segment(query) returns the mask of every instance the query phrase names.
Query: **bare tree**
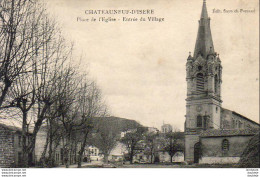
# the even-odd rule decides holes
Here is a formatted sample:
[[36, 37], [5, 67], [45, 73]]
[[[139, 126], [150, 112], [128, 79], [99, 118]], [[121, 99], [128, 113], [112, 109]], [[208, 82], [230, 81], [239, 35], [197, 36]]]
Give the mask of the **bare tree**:
[[145, 153], [149, 159], [150, 156], [150, 162], [153, 163], [154, 161], [154, 159], [155, 153], [157, 149], [156, 148], [156, 144], [157, 146], [156, 141], [157, 133], [146, 133], [145, 136], [145, 150], [144, 148]]
[[80, 125], [79, 123], [81, 137], [80, 142], [80, 150], [78, 156], [78, 168], [80, 168], [83, 157], [83, 153], [87, 144], [87, 141], [88, 135], [93, 128], [93, 119], [96, 117], [101, 116], [105, 116], [106, 112], [106, 107], [102, 100], [100, 90], [99, 90], [94, 82], [90, 82], [85, 79], [81, 87], [78, 102], [80, 105], [80, 110], [79, 108], [80, 114]]
[[115, 128], [117, 127], [112, 126], [108, 126], [105, 122], [107, 121], [101, 120], [99, 121], [98, 121], [96, 129], [97, 129], [97, 132], [94, 141], [95, 146], [101, 150], [104, 155], [104, 162], [107, 163], [108, 163], [108, 157], [110, 153], [116, 145], [119, 139], [119, 135], [120, 131]]
[[129, 159], [131, 164], [133, 163], [133, 159], [134, 155], [135, 155], [139, 152], [138, 149], [139, 142], [144, 139], [144, 133], [145, 133], [144, 129], [140, 128], [142, 129], [137, 129], [137, 131], [130, 132], [126, 133], [124, 137], [122, 139], [121, 137], [121, 142], [126, 145], [128, 153]]
[[[22, 131], [23, 163], [27, 168], [28, 164], [28, 154], [32, 154], [34, 150], [36, 135], [44, 118], [45, 113], [51, 104], [52, 101], [45, 99], [47, 87], [52, 94], [55, 86], [54, 81], [56, 77], [56, 73], [61, 64], [58, 54], [60, 51], [61, 38], [57, 39], [57, 35], [54, 21], [48, 19], [45, 10], [37, 2], [24, 0], [25, 1], [16, 1], [2, 1], [1, 6], [2, 33], [3, 37], [2, 41], [8, 44], [4, 51], [2, 64], [0, 77], [4, 77], [2, 84], [2, 90], [0, 100], [0, 105], [4, 108], [16, 108], [20, 110], [22, 115]], [[34, 130], [31, 143], [27, 144], [29, 126], [32, 120], [28, 120], [28, 115], [33, 107], [38, 107], [38, 111], [42, 110], [42, 113], [38, 112], [37, 119], [34, 126]], [[43, 102], [46, 106], [41, 106]], [[55, 53], [57, 56], [53, 57]], [[49, 86], [53, 87], [51, 90]]]
[[170, 161], [172, 164], [173, 160], [173, 156], [179, 151], [183, 151], [183, 145], [181, 141], [184, 137], [183, 138], [183, 133], [179, 132], [170, 132], [165, 135], [165, 140], [163, 144], [163, 150], [167, 152], [170, 156]]
[[19, 77], [29, 72], [32, 72], [31, 63], [32, 58], [36, 55], [37, 51], [43, 46], [46, 41], [43, 41], [41, 37], [45, 31], [41, 31], [37, 30], [41, 25], [41, 20], [42, 12], [36, 2], [27, 0], [2, 0], [0, 3], [0, 44], [1, 48], [0, 55], [0, 107], [2, 106], [6, 98], [8, 91], [17, 79]]
[[[87, 80], [85, 75], [80, 74], [80, 72], [72, 66], [71, 61], [73, 54], [73, 46], [67, 44], [62, 36], [54, 20], [48, 17], [43, 4], [33, 0], [2, 0], [0, 3], [0, 44], [1, 48], [0, 55], [0, 109], [11, 110], [18, 110], [18, 114], [21, 116], [22, 128], [22, 151], [24, 167], [29, 167], [28, 155], [34, 153], [36, 137], [39, 130], [43, 123], [47, 123], [48, 132], [45, 147], [42, 156], [45, 158], [48, 149], [48, 165], [53, 167], [54, 151], [60, 143], [60, 139], [63, 138], [65, 154], [65, 159], [69, 159], [69, 155], [72, 150], [76, 152], [73, 142], [77, 143], [81, 141], [81, 147], [79, 152], [78, 165], [80, 167], [88, 133], [92, 127], [91, 120], [96, 116], [104, 115], [104, 105], [101, 100], [101, 95], [94, 82]], [[83, 134], [83, 138], [77, 140], [74, 135], [79, 131]], [[28, 142], [28, 135], [31, 128], [32, 134]], [[54, 136], [61, 132], [65, 136]], [[62, 124], [62, 128], [58, 127]]]

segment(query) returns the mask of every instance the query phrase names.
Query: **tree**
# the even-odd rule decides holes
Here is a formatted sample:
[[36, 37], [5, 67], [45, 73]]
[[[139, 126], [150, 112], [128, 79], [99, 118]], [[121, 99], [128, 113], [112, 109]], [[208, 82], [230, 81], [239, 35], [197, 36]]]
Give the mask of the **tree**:
[[[52, 104], [55, 98], [54, 94], [57, 85], [56, 80], [58, 71], [65, 57], [60, 57], [61, 54], [61, 49], [64, 49], [62, 39], [62, 38], [57, 35], [60, 32], [56, 29], [55, 22], [48, 18], [44, 8], [40, 4], [35, 1], [21, 0], [13, 1], [1, 1], [1, 12], [0, 16], [2, 27], [1, 29], [3, 38], [2, 42], [6, 43], [6, 48], [4, 48], [4, 54], [0, 54], [3, 58], [0, 77], [2, 80], [1, 85], [2, 87], [0, 99], [0, 105], [2, 109], [17, 109], [20, 111], [22, 119], [22, 148], [23, 164], [28, 168], [28, 155], [33, 153], [35, 144], [36, 135], [45, 118], [45, 114]], [[29, 144], [26, 143], [28, 138], [29, 129], [32, 124], [33, 121], [33, 134]], [[33, 120], [28, 119], [28, 114], [33, 114], [37, 118]], [[36, 109], [38, 113], [33, 113], [32, 108]], [[66, 53], [65, 50], [62, 50], [62, 53]]]
[[0, 3], [0, 44], [1, 48], [0, 55], [0, 107], [2, 107], [7, 95], [10, 88], [18, 78], [22, 75], [32, 72], [30, 66], [32, 59], [38, 51], [43, 46], [45, 42], [41, 37], [45, 31], [39, 31], [38, 29], [41, 25], [42, 10], [35, 1], [29, 0], [2, 0]]
[[101, 119], [97, 122], [97, 126], [96, 127], [97, 131], [96, 135], [94, 139], [94, 145], [101, 150], [104, 155], [104, 162], [107, 163], [108, 163], [108, 157], [110, 153], [116, 145], [118, 140], [119, 140], [119, 135], [120, 131], [116, 128], [116, 125], [114, 125], [108, 126], [106, 123], [105, 117], [103, 120]]
[[126, 145], [128, 153], [129, 159], [131, 164], [133, 163], [133, 159], [134, 155], [136, 155], [137, 154], [139, 149], [138, 150], [139, 145], [138, 147], [139, 144], [138, 144], [144, 137], [145, 130], [142, 128], [137, 128], [137, 130], [135, 131], [130, 132], [126, 133], [124, 137], [122, 139], [121, 137], [121, 142]]
[[102, 116], [106, 115], [106, 107], [104, 103], [102, 102], [101, 93], [94, 82], [88, 82], [86, 79], [83, 83], [80, 93], [78, 103], [79, 101], [80, 107], [80, 116], [81, 114], [80, 121], [80, 149], [78, 157], [78, 168], [82, 167], [81, 166], [81, 163], [83, 159], [83, 154], [85, 150], [87, 143], [88, 136], [91, 131], [94, 127], [93, 123], [93, 119], [95, 119], [95, 117]]
[[[37, 133], [43, 124], [47, 124], [46, 128], [47, 132], [46, 142], [42, 156], [43, 161], [50, 167], [54, 165], [54, 159], [55, 151], [62, 139], [65, 152], [65, 159], [69, 159], [69, 155], [73, 150], [76, 157], [77, 154], [75, 144], [80, 143], [81, 147], [78, 155], [78, 166], [80, 167], [88, 133], [92, 128], [92, 120], [94, 117], [104, 115], [106, 109], [102, 101], [100, 92], [95, 83], [89, 79], [72, 65], [71, 61], [73, 57], [73, 45], [68, 45], [65, 40], [61, 35], [61, 31], [56, 24], [55, 20], [51, 19], [46, 12], [43, 4], [35, 0], [2, 0], [0, 3], [0, 44], [1, 48], [0, 55], [0, 109], [9, 112], [17, 111], [22, 124], [22, 156], [24, 167], [28, 167], [29, 163], [28, 156], [34, 152]], [[74, 135], [81, 132], [82, 138], [78, 138]], [[32, 130], [29, 143], [27, 143], [29, 132]], [[66, 164], [68, 166], [68, 160]]]
[[150, 162], [153, 163], [154, 161], [155, 153], [157, 149], [156, 148], [157, 143], [156, 141], [157, 133], [146, 133], [145, 136], [145, 153], [149, 159], [150, 156]]
[[167, 151], [170, 156], [170, 161], [172, 164], [173, 156], [179, 151], [183, 151], [183, 145], [181, 141], [183, 138], [183, 133], [179, 132], [170, 132], [165, 135], [165, 140], [163, 145], [163, 149], [161, 150]]

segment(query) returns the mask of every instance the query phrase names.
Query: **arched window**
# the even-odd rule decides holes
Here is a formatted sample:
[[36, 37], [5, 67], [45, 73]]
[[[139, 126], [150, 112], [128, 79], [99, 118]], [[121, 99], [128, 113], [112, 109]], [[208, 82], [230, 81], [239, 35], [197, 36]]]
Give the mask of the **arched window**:
[[204, 78], [202, 73], [198, 73], [196, 77], [196, 88], [198, 92], [203, 92], [204, 90]]
[[218, 78], [216, 74], [214, 80], [214, 85], [215, 93], [219, 92], [218, 91]]
[[202, 127], [202, 117], [203, 116], [199, 115], [197, 117], [197, 127]]
[[229, 141], [226, 139], [225, 138], [222, 142], [222, 149], [223, 155], [226, 155], [229, 149]]

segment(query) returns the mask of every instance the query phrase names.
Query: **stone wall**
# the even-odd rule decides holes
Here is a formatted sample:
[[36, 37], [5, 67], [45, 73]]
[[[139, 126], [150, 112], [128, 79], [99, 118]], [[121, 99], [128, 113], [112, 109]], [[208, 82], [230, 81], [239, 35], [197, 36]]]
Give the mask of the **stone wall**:
[[14, 167], [15, 160], [14, 147], [14, 132], [11, 131], [5, 127], [4, 127], [0, 125], [0, 167], [3, 168]]
[[[234, 163], [238, 162], [243, 152], [252, 136], [228, 136], [226, 137], [201, 137], [201, 141], [202, 147], [201, 146], [202, 154], [202, 158], [199, 163]], [[223, 152], [222, 147], [222, 142], [224, 139], [228, 140], [229, 144], [229, 146], [228, 151]]]
[[202, 157], [200, 161], [198, 162], [201, 164], [229, 164], [227, 163], [233, 164], [238, 163], [240, 159], [240, 157]]

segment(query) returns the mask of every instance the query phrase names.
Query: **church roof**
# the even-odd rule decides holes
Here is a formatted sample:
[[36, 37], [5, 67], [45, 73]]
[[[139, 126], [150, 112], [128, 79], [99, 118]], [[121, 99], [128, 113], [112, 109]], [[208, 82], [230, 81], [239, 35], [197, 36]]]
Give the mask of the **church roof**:
[[197, 38], [195, 46], [194, 55], [195, 59], [200, 55], [202, 55], [205, 59], [209, 53], [214, 53], [214, 48], [213, 43], [210, 26], [210, 19], [208, 16], [206, 5], [206, 0], [204, 0], [203, 3], [201, 15], [199, 22], [199, 26], [198, 31]]
[[212, 130], [207, 130], [201, 133], [200, 136], [203, 137], [215, 137], [232, 136], [238, 136], [255, 135], [257, 132], [257, 130], [249, 129], [233, 129], [225, 130], [219, 129], [221, 130], [217, 129], [210, 129]]
[[240, 118], [250, 122], [256, 125], [260, 126], [258, 123], [240, 114], [234, 111], [232, 111], [228, 109], [224, 108], [220, 108], [222, 109], [222, 115], [224, 112], [228, 112], [232, 113], [232, 114], [237, 116], [240, 117]]

